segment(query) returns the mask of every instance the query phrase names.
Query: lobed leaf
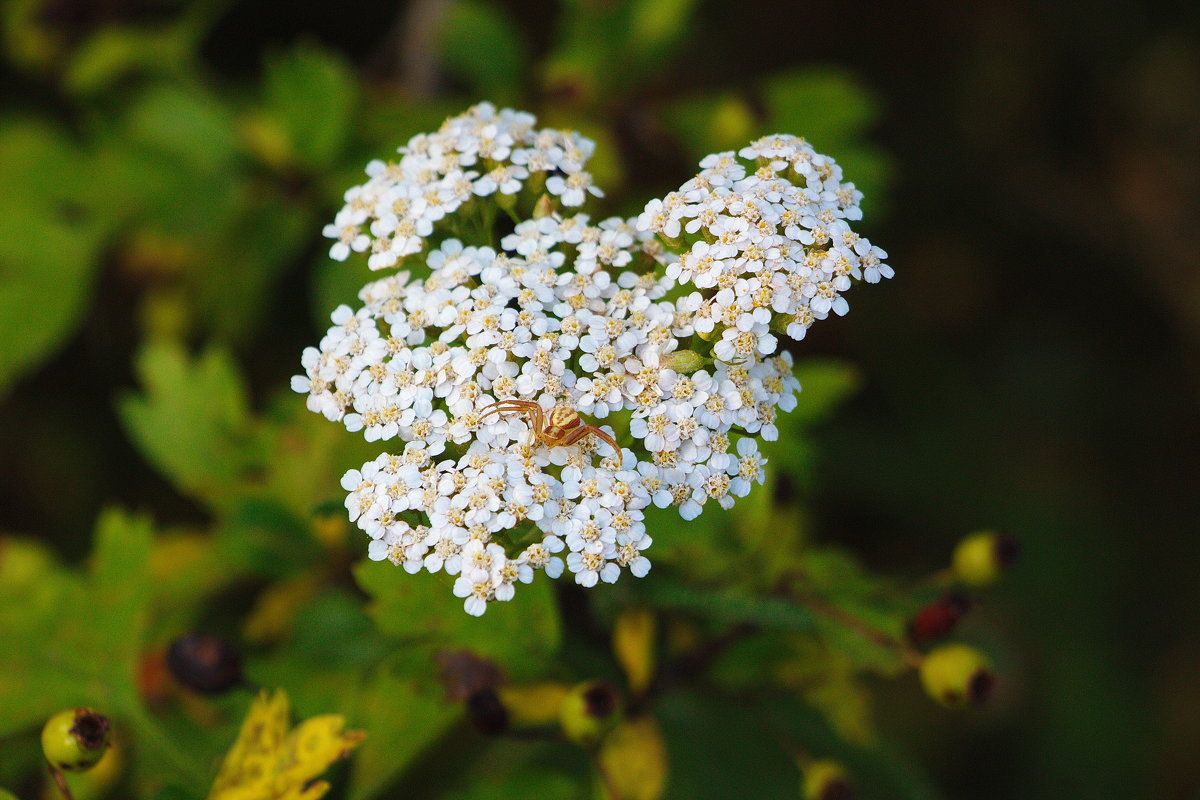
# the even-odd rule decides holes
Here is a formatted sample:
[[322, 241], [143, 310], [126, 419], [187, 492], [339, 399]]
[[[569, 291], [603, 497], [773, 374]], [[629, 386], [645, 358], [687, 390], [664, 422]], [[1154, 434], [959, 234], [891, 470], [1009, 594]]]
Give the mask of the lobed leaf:
[[492, 604], [484, 617], [473, 617], [463, 612], [463, 600], [452, 595], [450, 575], [423, 573], [412, 575], [387, 562], [363, 561], [353, 570], [358, 584], [372, 599], [369, 612], [382, 632], [387, 636], [432, 649], [448, 648], [469, 650], [480, 656], [494, 660], [511, 676], [520, 677], [536, 674], [558, 647], [560, 636], [560, 624], [550, 581], [540, 580], [518, 586], [514, 600]]
[[183, 492], [217, 508], [229, 505], [240, 484], [261, 467], [261, 457], [251, 448], [258, 429], [249, 412], [245, 389], [230, 357], [223, 351], [212, 349], [192, 360], [178, 343], [149, 343], [138, 355], [136, 368], [145, 392], [123, 397], [117, 406], [127, 432], [146, 458]]

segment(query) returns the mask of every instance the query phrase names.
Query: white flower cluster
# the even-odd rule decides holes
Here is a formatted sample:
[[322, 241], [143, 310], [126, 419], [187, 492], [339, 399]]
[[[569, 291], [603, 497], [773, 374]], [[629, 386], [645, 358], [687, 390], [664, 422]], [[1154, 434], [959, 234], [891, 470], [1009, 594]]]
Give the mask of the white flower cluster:
[[[796, 316], [800, 297], [816, 318], [821, 307], [806, 286], [826, 281], [826, 260], [854, 259], [846, 275], [863, 275], [876, 250], [845, 237], [839, 221], [857, 213], [857, 194], [837, 183], [837, 168], [793, 139], [771, 151], [770, 172], [801, 164], [815, 176], [800, 189], [780, 177], [747, 179], [727, 155], [706, 159], [704, 172], [680, 191], [648, 206], [640, 232], [634, 221], [563, 214], [562, 207], [578, 205], [591, 182], [583, 168], [593, 145], [575, 134], [534, 130], [532, 116], [483, 105], [447, 122], [439, 133], [410, 140], [398, 165], [371, 165], [372, 180], [350, 192], [335, 228], [371, 223], [374, 257], [385, 251], [410, 269], [367, 284], [360, 292], [361, 308], [338, 307], [319, 347], [306, 349], [292, 388], [308, 395], [308, 407], [373, 441], [399, 440], [404, 446], [344, 475], [349, 517], [372, 538], [368, 554], [415, 571], [447, 572], [470, 614], [482, 614], [490, 601], [506, 601], [540, 569], [557, 578], [566, 567], [581, 586], [616, 581], [624, 568], [641, 578], [649, 569], [645, 508], [674, 506], [685, 519], [694, 519], [710, 500], [727, 509], [765, 477], [756, 439], [777, 439], [776, 414], [796, 406], [791, 356], [759, 343], [777, 313]], [[442, 190], [450, 179], [470, 182], [475, 197], [512, 190], [503, 208], [520, 221], [493, 235], [496, 207]], [[793, 240], [781, 221], [793, 219], [797, 229], [835, 208], [823, 239]], [[695, 233], [697, 244], [680, 261], [654, 233], [671, 240]], [[418, 220], [415, 241], [396, 247], [398, 223]], [[357, 233], [339, 235], [335, 258], [357, 248]], [[787, 298], [756, 305], [760, 284]], [[717, 270], [699, 256], [701, 244], [713, 249]], [[430, 218], [431, 192], [438, 194], [442, 217]], [[453, 235], [476, 225], [479, 242]], [[519, 184], [536, 171], [546, 180]], [[748, 157], [768, 152], [760, 141]], [[742, 347], [741, 333], [756, 339]]]
[[352, 252], [370, 251], [368, 266], [375, 270], [393, 267], [398, 260], [421, 251], [436, 224], [474, 199], [498, 195], [510, 197], [520, 193], [527, 182], [558, 197], [564, 207], [582, 206], [588, 194], [604, 196], [583, 167], [594, 151], [594, 143], [572, 131], [536, 129], [533, 115], [508, 109], [498, 111], [487, 102], [472, 108], [468, 113], [447, 120], [437, 133], [417, 135], [398, 151], [404, 156], [397, 162], [370, 161], [366, 169], [370, 180], [345, 192], [345, 204], [332, 223], [324, 227], [323, 235], [336, 240], [329, 253], [334, 260], [346, 260]]
[[[690, 246], [667, 270], [667, 278], [699, 288], [679, 304], [696, 315], [696, 331], [704, 335], [722, 329], [713, 352], [723, 360], [773, 353], [777, 345], [772, 327], [800, 341], [815, 320], [826, 318], [830, 311], [843, 316], [849, 309], [843, 294], [855, 279], [875, 283], [894, 274], [884, 260], [888, 255], [852, 230], [847, 222], [861, 219], [861, 194], [852, 183], [842, 183], [842, 172], [833, 160], [814, 151], [803, 139], [782, 134], [760, 139], [739, 151], [709, 155], [701, 163], [701, 172], [667, 197], [650, 201], [639, 218], [638, 227]], [[737, 157], [754, 162], [752, 171]]]

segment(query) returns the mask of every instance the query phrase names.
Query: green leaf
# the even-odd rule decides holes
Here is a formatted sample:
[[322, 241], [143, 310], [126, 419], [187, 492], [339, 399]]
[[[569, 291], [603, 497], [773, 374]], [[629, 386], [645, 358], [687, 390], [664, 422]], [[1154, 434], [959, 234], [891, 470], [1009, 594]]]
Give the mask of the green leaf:
[[905, 624], [915, 610], [916, 602], [898, 593], [892, 581], [868, 573], [845, 551], [833, 547], [808, 550], [803, 556], [794, 576], [793, 590], [799, 604], [807, 603], [812, 610], [822, 637], [836, 649], [851, 659], [856, 668], [872, 670], [885, 674], [894, 674], [904, 667], [903, 650]]
[[52, 355], [76, 329], [85, 310], [99, 258], [100, 245], [110, 226], [110, 220], [93, 212], [80, 201], [78, 176], [86, 173], [87, 158], [55, 130], [38, 123], [24, 122], [6, 125], [0, 132], [0, 394], [4, 393], [14, 380]]
[[448, 730], [462, 715], [461, 707], [446, 700], [443, 689], [430, 679], [430, 665], [407, 666], [403, 661], [385, 666], [366, 679], [356, 711], [350, 716], [352, 723], [368, 731], [368, 738], [360, 747], [354, 760], [349, 796], [350, 800], [367, 800], [381, 791], [436, 739]]
[[[262, 437], [268, 468], [263, 480], [264, 492], [297, 517], [307, 518], [320, 506], [331, 503], [339, 515], [344, 513], [342, 505], [346, 495], [337, 482], [344, 472], [378, 456], [380, 449], [378, 443], [367, 442], [360, 436], [348, 435], [343, 427], [307, 410], [303, 397], [289, 391], [277, 397], [265, 422]], [[365, 549], [365, 537], [361, 540]]]
[[345, 304], [353, 308], [360, 308], [361, 304], [357, 294], [370, 279], [366, 269], [365, 262], [359, 259], [353, 259], [343, 262], [335, 261], [328, 257], [327, 249], [322, 246], [312, 278], [313, 311], [312, 316], [318, 330], [324, 331], [331, 325], [330, 314], [340, 305]]
[[122, 120], [123, 127], [99, 132], [95, 139], [95, 154], [92, 166], [92, 180], [81, 184], [80, 192], [88, 206], [105, 212], [119, 220], [129, 220], [137, 230], [148, 230], [178, 238], [192, 250], [201, 249], [237, 217], [239, 196], [250, 191], [243, 178], [229, 164], [223, 169], [209, 169], [202, 158], [200, 163], [180, 157], [161, 145], [133, 138], [125, 131], [131, 123]]
[[463, 601], [452, 594], [453, 579], [449, 576], [424, 572], [412, 575], [386, 561], [376, 562], [363, 560], [354, 570], [357, 582], [373, 599], [369, 610], [383, 634], [402, 640], [435, 648], [467, 649], [478, 655], [497, 661], [504, 670], [515, 677], [535, 675], [557, 648], [560, 636], [560, 626], [552, 588], [546, 579], [518, 585], [513, 601], [492, 603], [483, 617], [472, 617], [463, 610]]
[[739, 148], [762, 133], [760, 122], [756, 119], [753, 110], [743, 97], [733, 91], [684, 97], [670, 102], [664, 110], [665, 122], [684, 145], [689, 156], [696, 161], [710, 153]]
[[671, 774], [664, 800], [727, 800], [731, 798], [786, 798], [799, 796], [799, 776], [791, 753], [774, 728], [765, 726], [761, 710], [743, 698], [732, 698], [713, 691], [698, 693], [685, 690], [668, 693], [656, 709], [656, 715], [662, 727], [671, 761]]
[[151, 536], [150, 522], [115, 511], [103, 512], [97, 524], [95, 547], [88, 576], [77, 576], [28, 551], [0, 559], [0, 640], [5, 641], [5, 658], [0, 661], [0, 737], [36, 725], [61, 707], [92, 705], [117, 712], [127, 709], [136, 692], [133, 683], [150, 593], [148, 570]]
[[860, 381], [857, 371], [851, 365], [831, 360], [809, 360], [798, 365], [794, 373], [801, 385], [796, 408], [777, 417], [777, 425], [780, 431], [778, 441], [762, 443], [761, 450], [772, 465], [771, 469], [797, 480], [806, 481], [811, 477], [815, 454], [809, 440], [808, 428], [825, 421], [843, 401], [856, 391]]
[[204, 796], [202, 792], [192, 790], [176, 784], [169, 784], [156, 792], [153, 797], [153, 800], [200, 800]]
[[273, 290], [300, 250], [311, 240], [315, 219], [312, 208], [271, 189], [247, 186], [237, 201], [237, 216], [202, 244], [206, 244], [190, 267], [190, 279], [197, 288], [199, 317], [216, 337], [225, 342], [241, 342], [256, 331], [276, 294]]
[[689, 20], [698, 0], [634, 0], [630, 5], [631, 17], [628, 38], [629, 47], [633, 52], [659, 51], [680, 39], [687, 33]]
[[222, 509], [226, 512], [218, 533], [218, 548], [223, 560], [232, 566], [253, 575], [281, 578], [292, 575], [316, 561], [321, 553], [305, 518], [293, 513], [277, 501], [260, 493], [252, 495], [237, 495]]
[[238, 151], [234, 116], [220, 98], [196, 85], [187, 87], [161, 84], [149, 89], [136, 97], [125, 118], [125, 137], [152, 151], [172, 159], [202, 173], [216, 173], [227, 167]]
[[802, 390], [798, 396], [798, 406], [786, 415], [797, 425], [808, 426], [825, 421], [848, 397], [858, 390], [860, 383], [859, 372], [851, 365], [841, 361], [811, 359], [798, 364], [794, 373], [801, 384]]
[[528, 747], [528, 743], [522, 743], [524, 747], [511, 753], [504, 753], [501, 760], [494, 757], [475, 769], [480, 774], [463, 789], [450, 791], [447, 795], [448, 800], [527, 800], [532, 797], [541, 800], [577, 800], [588, 795], [588, 789], [583, 777], [587, 774], [585, 765], [580, 765], [571, 772], [572, 763], [564, 764], [558, 753], [547, 753], [540, 763], [511, 764], [509, 759], [519, 758]]
[[124, 77], [135, 74], [166, 74], [180, 71], [188, 58], [190, 40], [177, 29], [148, 29], [119, 26], [101, 27], [72, 53], [72, 57], [63, 77], [63, 82], [68, 91], [84, 94], [96, 92], [110, 88]]
[[337, 54], [312, 44], [302, 43], [290, 50], [269, 59], [266, 64], [264, 83], [264, 111], [281, 126], [290, 144], [293, 158], [299, 166], [320, 171], [328, 169], [342, 150], [349, 134], [358, 93], [355, 77], [349, 65]]
[[244, 387], [230, 357], [221, 350], [210, 350], [193, 361], [177, 343], [150, 343], [138, 354], [136, 367], [145, 394], [122, 397], [118, 408], [127, 432], [146, 458], [182, 491], [216, 507], [227, 505], [241, 482], [262, 468], [261, 459], [251, 451], [256, 427], [249, 413]]
[[829, 147], [831, 155], [837, 146], [849, 144], [863, 133], [879, 116], [878, 102], [848, 72], [835, 68], [808, 68], [803, 70], [776, 75], [766, 80], [762, 88], [763, 101], [768, 111], [768, 122], [772, 132], [790, 133], [806, 137], [820, 152]]
[[439, 37], [440, 55], [446, 69], [467, 84], [477, 94], [500, 103], [512, 102], [517, 86], [521, 85], [522, 72], [527, 61], [527, 50], [519, 31], [506, 14], [492, 4], [481, 0], [459, 0], [448, 7]]
[[329, 589], [304, 604], [298, 616], [304, 623], [296, 625], [288, 644], [290, 653], [299, 657], [327, 663], [331, 666], [352, 668], [367, 667], [380, 663], [388, 648], [376, 629], [372, 620], [363, 607], [361, 598], [346, 590]]
[[747, 623], [761, 628], [800, 631], [812, 631], [817, 622], [807, 609], [787, 599], [755, 596], [741, 589], [727, 588], [703, 588], [668, 582], [661, 578], [642, 587], [642, 593], [648, 601], [661, 608], [688, 611], [719, 623], [728, 624]]

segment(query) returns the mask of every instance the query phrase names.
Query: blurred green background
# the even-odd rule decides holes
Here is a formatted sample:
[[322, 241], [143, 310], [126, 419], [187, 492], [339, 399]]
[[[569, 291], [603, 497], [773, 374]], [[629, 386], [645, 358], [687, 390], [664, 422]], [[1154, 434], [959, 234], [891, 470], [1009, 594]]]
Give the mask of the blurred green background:
[[[689, 177], [700, 156], [776, 130], [805, 136], [865, 191], [863, 231], [889, 252], [897, 279], [851, 292], [852, 315], [817, 325], [793, 353], [834, 367], [844, 403], [803, 435], [813, 454], [797, 472], [811, 537], [847, 547], [872, 569], [914, 580], [941, 567], [964, 532], [993, 525], [1018, 535], [1025, 549], [1019, 570], [973, 614], [964, 633], [996, 658], [1002, 686], [991, 707], [962, 716], [932, 705], [913, 679], [870, 680], [880, 738], [930, 777], [910, 780], [910, 795], [958, 798], [1180, 798], [1200, 796], [1200, 582], [1200, 414], [1200, 158], [1200, 13], [1194, 3], [1081, 7], [1068, 3], [738, 3], [725, 0], [418, 0], [410, 4], [133, 0], [8, 0], [3, 6], [0, 154], [0, 532], [38, 539], [68, 566], [85, 562], [103, 508], [141, 511], [180, 551], [155, 546], [143, 594], [162, 594], [143, 641], [159, 643], [191, 625], [221, 630], [261, 646], [258, 680], [286, 686], [306, 713], [351, 710], [303, 699], [312, 663], [365, 664], [377, 655], [354, 585], [317, 595], [333, 630], [297, 632], [276, 655], [277, 636], [241, 627], [266, 585], [304, 592], [315, 563], [336, 587], [363, 551], [357, 538], [323, 551], [303, 514], [336, 496], [339, 474], [379, 451], [304, 413], [285, 385], [333, 307], [368, 279], [365, 267], [330, 262], [320, 231], [366, 163], [482, 98], [535, 111], [544, 124], [576, 128], [599, 141], [594, 173], [609, 192], [604, 209], [627, 214]], [[758, 763], [756, 739], [709, 751], [698, 723], [672, 745], [673, 796], [711, 796], [690, 771], [715, 758], [747, 796], [778, 797]], [[46, 697], [0, 724], [0, 781], [29, 781], [30, 724], [72, 701], [31, 661], [12, 668], [0, 689]], [[413, 773], [378, 773], [396, 797], [448, 796], [462, 741], [444, 736]], [[528, 758], [545, 766], [532, 794], [571, 797], [570, 755], [553, 749]], [[467, 737], [473, 775], [502, 775], [506, 756]], [[754, 716], [716, 701], [705, 713], [730, 730], [754, 729]], [[661, 714], [686, 732], [703, 698], [682, 694]], [[8, 620], [31, 639], [0, 644], [0, 652], [39, 647], [47, 627]], [[58, 566], [62, 596], [96, 597]], [[414, 668], [405, 679], [416, 702], [434, 703]], [[419, 749], [442, 729], [406, 720]], [[110, 511], [100, 530], [148, 524]], [[574, 648], [576, 677], [587, 677], [589, 649]], [[387, 721], [351, 719], [379, 737]], [[370, 705], [350, 678], [341, 690]]]

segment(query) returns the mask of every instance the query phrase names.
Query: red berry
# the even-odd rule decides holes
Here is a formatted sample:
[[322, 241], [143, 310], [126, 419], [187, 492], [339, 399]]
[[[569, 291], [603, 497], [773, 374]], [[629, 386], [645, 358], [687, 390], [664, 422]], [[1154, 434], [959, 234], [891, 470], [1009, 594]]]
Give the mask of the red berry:
[[922, 607], [909, 622], [908, 635], [913, 644], [920, 646], [943, 639], [951, 633], [969, 610], [971, 603], [966, 595], [957, 591], [951, 591]]

